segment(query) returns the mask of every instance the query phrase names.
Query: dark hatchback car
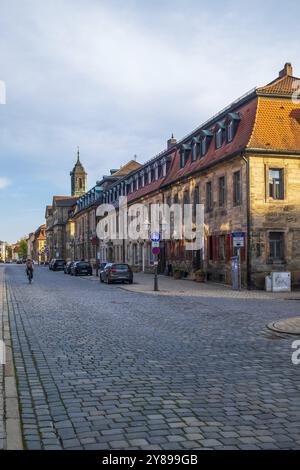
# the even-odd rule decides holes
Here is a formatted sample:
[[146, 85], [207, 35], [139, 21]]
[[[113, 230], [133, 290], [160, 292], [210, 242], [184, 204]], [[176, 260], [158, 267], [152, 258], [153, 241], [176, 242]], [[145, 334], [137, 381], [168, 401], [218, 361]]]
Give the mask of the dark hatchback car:
[[133, 281], [133, 273], [130, 266], [125, 263], [108, 263], [100, 273], [100, 281], [109, 284], [113, 282], [127, 282], [132, 285]]
[[51, 270], [56, 271], [63, 271], [64, 269], [65, 264], [65, 260], [61, 259], [55, 259], [51, 264]]
[[71, 275], [76, 275], [74, 276], [82, 275], [86, 275], [90, 276], [94, 273], [92, 271], [92, 267], [88, 262], [82, 261], [76, 261], [78, 262], [74, 262], [71, 267]]

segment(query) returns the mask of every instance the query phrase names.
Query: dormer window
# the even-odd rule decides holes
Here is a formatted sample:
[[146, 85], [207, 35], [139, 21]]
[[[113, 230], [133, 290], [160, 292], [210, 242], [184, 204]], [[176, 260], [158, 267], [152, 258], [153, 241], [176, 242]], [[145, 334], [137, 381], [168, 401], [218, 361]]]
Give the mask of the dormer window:
[[143, 170], [141, 173], [141, 187], [144, 187], [145, 185], [145, 175]]
[[234, 125], [232, 120], [230, 121], [229, 122], [227, 126], [227, 142], [232, 142], [234, 135]]
[[217, 128], [215, 135], [215, 145], [216, 149], [218, 149], [222, 146], [223, 142], [223, 130], [220, 126], [219, 128]]
[[226, 139], [228, 143], [232, 142], [236, 133], [240, 119], [240, 115], [237, 113], [229, 113], [228, 118], [226, 129]]
[[200, 153], [202, 158], [207, 154], [209, 146], [213, 137], [213, 133], [209, 130], [202, 130], [201, 133], [201, 149]]
[[180, 151], [180, 166], [182, 169], [185, 165], [188, 159], [191, 152], [191, 145], [187, 144], [183, 144]]
[[155, 181], [159, 179], [159, 171], [158, 164], [157, 161], [154, 165], [154, 179]]
[[192, 160], [193, 162], [196, 161], [200, 154], [201, 146], [201, 141], [200, 139], [195, 137], [194, 139], [193, 137], [192, 154]]

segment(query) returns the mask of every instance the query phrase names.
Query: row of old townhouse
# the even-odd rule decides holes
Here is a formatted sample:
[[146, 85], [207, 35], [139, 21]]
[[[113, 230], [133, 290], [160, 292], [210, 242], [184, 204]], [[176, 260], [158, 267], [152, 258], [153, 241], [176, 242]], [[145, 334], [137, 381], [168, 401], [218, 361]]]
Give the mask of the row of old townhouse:
[[31, 259], [38, 264], [44, 264], [48, 261], [48, 257], [46, 247], [46, 225], [44, 224], [37, 228], [34, 232], [30, 233], [27, 239], [27, 257]]
[[[274, 80], [265, 86], [257, 88], [238, 99], [179, 141], [173, 137], [168, 141], [166, 150], [142, 165], [132, 161], [119, 170], [111, 170], [110, 175], [103, 177], [91, 190], [86, 191], [86, 175], [79, 158], [71, 174], [72, 196], [54, 197], [52, 205], [46, 207], [47, 247], [49, 258], [62, 257], [66, 259], [85, 259], [94, 264], [107, 261], [128, 262], [137, 271], [152, 271], [154, 262], [149, 236], [142, 232], [140, 237], [123, 239], [117, 235], [108, 239], [103, 232], [96, 232], [97, 224], [109, 218], [110, 214], [106, 212], [100, 219], [95, 212], [100, 204], [110, 204], [120, 214], [119, 202], [121, 197], [127, 196], [128, 210], [135, 204], [142, 204], [149, 209], [145, 225], [151, 225], [151, 208], [153, 204], [181, 205], [192, 204], [194, 216], [198, 203], [204, 206], [204, 247], [186, 250], [188, 241], [176, 233], [172, 217], [169, 222], [170, 237], [160, 241], [159, 272], [172, 273], [176, 269], [191, 277], [199, 269], [204, 271], [207, 279], [227, 283], [231, 283], [231, 259], [236, 253], [233, 242], [233, 233], [242, 233], [246, 239], [241, 252], [242, 285], [263, 288], [266, 275], [273, 271], [291, 271], [293, 285], [300, 285], [300, 104], [295, 94], [299, 81], [293, 74], [292, 66], [288, 62]], [[159, 231], [165, 230], [162, 222]]]

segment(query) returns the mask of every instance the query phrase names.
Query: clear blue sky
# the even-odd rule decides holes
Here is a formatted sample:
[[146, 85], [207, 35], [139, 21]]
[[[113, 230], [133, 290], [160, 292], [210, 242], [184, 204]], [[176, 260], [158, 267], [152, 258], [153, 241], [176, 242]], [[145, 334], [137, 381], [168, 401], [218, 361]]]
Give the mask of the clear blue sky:
[[38, 0], [1, 0], [0, 31], [0, 79], [6, 83], [7, 103], [0, 106], [0, 239], [12, 242], [33, 230], [44, 221], [44, 210], [54, 194], [63, 195], [70, 193], [69, 173], [74, 163], [77, 144], [81, 149], [82, 161], [89, 175], [89, 187], [110, 169], [125, 163], [135, 154], [142, 163], [164, 148], [167, 139], [173, 131], [178, 139], [236, 98], [255, 86], [262, 85], [274, 79], [287, 60], [293, 63], [295, 76], [300, 76], [299, 18], [300, 8], [298, 1], [223, 1], [205, 2], [197, 0], [121, 0], [53, 0], [46, 2]]

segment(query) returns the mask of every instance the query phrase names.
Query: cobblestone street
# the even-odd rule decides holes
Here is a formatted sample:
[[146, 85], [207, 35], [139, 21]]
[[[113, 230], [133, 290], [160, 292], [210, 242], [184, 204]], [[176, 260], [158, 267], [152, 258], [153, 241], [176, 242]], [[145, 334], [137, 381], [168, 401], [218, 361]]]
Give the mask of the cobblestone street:
[[[293, 365], [291, 361], [293, 336], [267, 331], [266, 324], [282, 319], [299, 315], [300, 301], [263, 298], [232, 298], [220, 295], [194, 296], [156, 296], [146, 293], [125, 290], [120, 285], [104, 285], [86, 278], [77, 278], [50, 271], [45, 267], [36, 268], [33, 285], [28, 285], [22, 266], [0, 267], [7, 286], [7, 305], [2, 308], [8, 308], [21, 411], [24, 446], [29, 449], [271, 449], [300, 448], [300, 366]], [[0, 392], [0, 444], [1, 440], [1, 396]]]

